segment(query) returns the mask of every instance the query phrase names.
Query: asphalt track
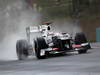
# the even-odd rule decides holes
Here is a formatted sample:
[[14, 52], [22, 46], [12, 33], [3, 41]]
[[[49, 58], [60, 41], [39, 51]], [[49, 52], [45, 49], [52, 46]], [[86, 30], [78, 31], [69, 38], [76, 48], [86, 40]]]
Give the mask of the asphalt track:
[[34, 57], [29, 58], [25, 60], [21, 61], [16, 60], [12, 61], [0, 61], [0, 75], [100, 75], [100, 49], [99, 47], [97, 48], [97, 47], [90, 50], [85, 54], [79, 54], [76, 52], [68, 53], [65, 55], [60, 55], [48, 57], [47, 59], [43, 59], [39, 60]]

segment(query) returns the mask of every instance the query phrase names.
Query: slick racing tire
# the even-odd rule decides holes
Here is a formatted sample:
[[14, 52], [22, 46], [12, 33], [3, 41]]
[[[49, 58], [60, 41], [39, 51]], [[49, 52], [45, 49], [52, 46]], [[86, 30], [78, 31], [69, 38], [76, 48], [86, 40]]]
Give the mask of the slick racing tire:
[[60, 48], [60, 49], [64, 46], [61, 41], [60, 38], [59, 40], [57, 36], [56, 36], [52, 37], [52, 38], [54, 46], [52, 47], [56, 48]]
[[[46, 43], [44, 38], [40, 37], [35, 40], [34, 41], [35, 53], [35, 54], [37, 58], [38, 59], [42, 59], [46, 58], [46, 51], [44, 50], [42, 50], [48, 48], [48, 45]], [[41, 53], [41, 52], [44, 52], [42, 56]]]
[[[75, 40], [75, 44], [79, 44], [79, 45], [83, 43], [87, 43], [87, 39], [84, 33], [80, 32], [82, 33], [76, 33]], [[87, 49], [89, 48], [87, 48], [83, 50], [78, 50], [79, 55], [80, 54], [85, 53], [87, 53]]]
[[81, 32], [82, 33], [76, 33], [75, 40], [75, 44], [77, 44], [86, 43], [87, 41], [85, 34]]
[[23, 60], [27, 58], [28, 56], [28, 42], [25, 40], [18, 40], [16, 44], [16, 52], [19, 60]]

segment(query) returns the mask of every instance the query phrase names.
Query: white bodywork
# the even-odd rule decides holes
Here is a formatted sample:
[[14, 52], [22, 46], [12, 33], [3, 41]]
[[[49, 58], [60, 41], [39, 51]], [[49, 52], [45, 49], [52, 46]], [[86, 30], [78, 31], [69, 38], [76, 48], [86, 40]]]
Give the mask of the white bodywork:
[[[28, 37], [28, 38], [31, 43], [33, 39], [32, 37], [32, 40], [30, 40], [31, 36], [30, 35], [35, 35], [37, 32], [39, 36], [43, 37], [48, 45], [51, 46], [53, 45], [52, 38], [52, 37], [57, 36], [58, 39], [64, 40], [71, 39], [71, 36], [67, 33], [60, 33], [56, 32], [58, 33], [54, 32], [56, 33], [50, 31], [49, 29], [48, 31], [48, 27], [52, 27], [49, 25], [41, 25], [37, 26], [31, 26], [27, 28], [29, 29], [26, 30]], [[34, 34], [32, 34], [32, 33], [33, 33]], [[29, 38], [29, 36], [30, 36], [30, 37]], [[38, 37], [38, 36], [37, 35], [37, 37]]]

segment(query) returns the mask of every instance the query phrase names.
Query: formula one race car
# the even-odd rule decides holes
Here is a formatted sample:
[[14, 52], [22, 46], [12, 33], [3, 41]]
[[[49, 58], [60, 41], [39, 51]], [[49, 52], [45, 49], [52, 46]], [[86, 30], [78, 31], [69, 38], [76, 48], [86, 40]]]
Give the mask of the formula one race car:
[[18, 40], [16, 44], [16, 50], [18, 57], [19, 60], [22, 60], [28, 56], [32, 53], [36, 53], [35, 54], [38, 59], [47, 58], [45, 57], [49, 54], [53, 54], [64, 53], [72, 51], [78, 51], [79, 54], [84, 53], [86, 53], [89, 48], [91, 48], [91, 47], [86, 38], [85, 34], [81, 32], [82, 33], [76, 33], [75, 37], [74, 38], [73, 40], [72, 37], [67, 33], [58, 33], [50, 32], [51, 26], [50, 24], [52, 24], [47, 22], [45, 24], [37, 26], [33, 26], [33, 27], [31, 26], [26, 28], [27, 38], [27, 40]]

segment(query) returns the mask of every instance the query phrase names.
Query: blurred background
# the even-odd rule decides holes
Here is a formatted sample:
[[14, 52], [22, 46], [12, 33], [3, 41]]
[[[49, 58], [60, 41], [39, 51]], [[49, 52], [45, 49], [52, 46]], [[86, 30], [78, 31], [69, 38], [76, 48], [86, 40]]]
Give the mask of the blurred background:
[[84, 32], [86, 35], [89, 41], [95, 42], [97, 37], [96, 36], [96, 29], [100, 27], [100, 1], [98, 0], [8, 0], [0, 0], [0, 59], [3, 60], [8, 60], [17, 59], [16, 56], [16, 41], [20, 39], [26, 38], [26, 34], [25, 28], [28, 26], [35, 25], [39, 25], [46, 21], [48, 21], [53, 22], [52, 28], [53, 26], [54, 31], [63, 32], [67, 32], [73, 35], [74, 34], [77, 32]]
[[61, 28], [66, 31], [68, 30], [68, 32], [72, 32], [71, 31], [75, 32], [79, 31], [77, 32], [81, 31], [85, 32], [86, 36], [87, 34], [88, 39], [92, 41], [96, 41], [96, 28], [100, 27], [99, 23], [100, 15], [99, 17], [100, 11], [100, 1], [98, 0], [25, 0], [28, 2], [29, 6], [33, 8], [33, 9], [36, 8], [36, 10], [42, 14], [43, 15], [42, 17], [42, 21], [51, 20], [55, 23], [57, 24], [55, 26], [59, 28], [57, 29]]

